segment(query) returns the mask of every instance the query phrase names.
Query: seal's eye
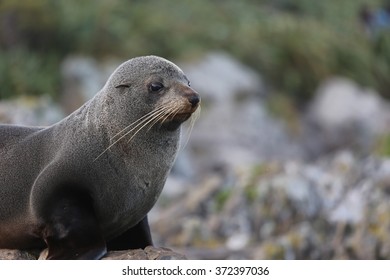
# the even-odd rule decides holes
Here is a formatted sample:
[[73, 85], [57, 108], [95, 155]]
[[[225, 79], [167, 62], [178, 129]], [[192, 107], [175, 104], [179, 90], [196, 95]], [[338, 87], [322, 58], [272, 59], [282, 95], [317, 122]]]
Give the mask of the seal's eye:
[[121, 84], [114, 87], [117, 88], [123, 88], [121, 87], [125, 88], [129, 88], [130, 86], [130, 84]]
[[151, 83], [149, 87], [152, 92], [157, 92], [164, 88], [163, 84], [159, 82], [155, 82], [157, 83]]

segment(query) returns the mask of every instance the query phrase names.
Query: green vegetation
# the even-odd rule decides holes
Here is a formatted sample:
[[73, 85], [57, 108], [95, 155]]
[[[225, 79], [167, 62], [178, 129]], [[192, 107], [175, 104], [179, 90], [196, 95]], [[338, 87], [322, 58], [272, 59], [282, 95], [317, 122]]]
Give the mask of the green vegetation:
[[43, 56], [38, 53], [26, 51], [28, 50], [20, 48], [6, 51], [5, 54], [0, 56], [0, 97], [5, 98], [11, 97], [22, 94], [35, 95], [45, 94], [52, 95], [58, 91], [60, 81], [59, 76], [59, 57], [55, 54], [46, 54]]
[[383, 156], [390, 157], [390, 135], [388, 134], [384, 134], [386, 135], [382, 135], [378, 140], [376, 151], [377, 154]]
[[231, 189], [224, 189], [220, 191], [216, 194], [215, 203], [216, 211], [218, 212], [222, 211], [223, 207], [224, 207], [226, 202], [228, 201], [229, 197], [231, 197], [232, 191]]
[[372, 8], [382, 4], [382, 0], [334, 0], [322, 1], [300, 0], [279, 0], [275, 1], [257, 0], [227, 1], [151, 0], [140, 1], [116, 0], [78, 1], [36, 0], [16, 1], [4, 0], [0, 2], [0, 99], [23, 94], [57, 93], [59, 88], [59, 64], [64, 57], [71, 53], [85, 54], [101, 58], [116, 56], [124, 59], [145, 54], [156, 54], [172, 59], [190, 59], [210, 50], [222, 49], [232, 54], [262, 73], [272, 88], [300, 104], [305, 104], [321, 81], [332, 75], [342, 75], [354, 79], [363, 85], [374, 87], [386, 97], [390, 97], [390, 43], [387, 35], [370, 40], [359, 23], [358, 15], [363, 3], [369, 2]]

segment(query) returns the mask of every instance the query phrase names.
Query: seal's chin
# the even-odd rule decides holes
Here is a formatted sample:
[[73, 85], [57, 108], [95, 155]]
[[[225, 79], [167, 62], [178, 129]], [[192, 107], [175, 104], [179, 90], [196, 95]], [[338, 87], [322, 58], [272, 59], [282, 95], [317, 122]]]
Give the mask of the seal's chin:
[[192, 112], [190, 113], [180, 113], [175, 115], [172, 120], [179, 122], [184, 122], [190, 118], [192, 114]]
[[193, 112], [188, 112], [190, 113], [179, 113], [173, 116], [173, 117], [166, 120], [162, 123], [162, 127], [167, 129], [170, 130], [175, 130], [179, 128], [182, 123], [186, 121], [191, 117], [192, 113]]

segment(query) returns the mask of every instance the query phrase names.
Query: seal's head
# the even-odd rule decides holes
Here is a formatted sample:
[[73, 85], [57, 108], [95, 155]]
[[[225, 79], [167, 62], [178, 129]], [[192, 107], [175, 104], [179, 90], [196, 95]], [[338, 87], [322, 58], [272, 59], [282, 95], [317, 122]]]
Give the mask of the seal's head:
[[176, 131], [184, 121], [190, 118], [193, 113], [199, 108], [200, 102], [200, 97], [198, 93], [190, 87], [190, 83], [188, 79], [180, 68], [171, 62], [163, 58], [155, 56], [145, 56], [131, 59], [123, 63], [115, 70], [98, 96], [99, 104], [103, 104], [102, 110], [98, 109], [101, 119], [110, 120], [110, 122], [101, 122], [109, 137], [111, 143], [105, 151], [112, 147], [122, 139], [129, 139], [128, 142], [141, 132], [156, 128], [160, 131], [158, 136], [162, 136], [161, 130], [170, 131]]
[[198, 93], [190, 87], [190, 82], [181, 69], [171, 62], [163, 58], [155, 56], [144, 56], [135, 58], [128, 61], [119, 66], [110, 77], [105, 87], [113, 95], [109, 100], [116, 103], [115, 110], [129, 111], [127, 113], [130, 121], [136, 121], [142, 118], [151, 122], [148, 124], [160, 124], [164, 127], [172, 129], [179, 127], [181, 123], [187, 120], [197, 109], [200, 103], [200, 98]]

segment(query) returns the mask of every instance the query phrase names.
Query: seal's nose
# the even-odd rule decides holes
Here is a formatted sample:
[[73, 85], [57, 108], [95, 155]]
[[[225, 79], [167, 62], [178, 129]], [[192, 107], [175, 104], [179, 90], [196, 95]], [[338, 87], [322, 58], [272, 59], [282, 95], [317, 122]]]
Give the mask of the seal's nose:
[[200, 98], [198, 94], [196, 94], [198, 93], [194, 94], [189, 97], [188, 96], [188, 100], [191, 104], [193, 108], [194, 107], [197, 106], [200, 101]]
[[191, 106], [192, 109], [196, 109], [196, 108], [199, 104], [201, 101], [200, 95], [193, 89], [188, 86], [184, 86], [183, 84], [182, 96], [188, 101]]

